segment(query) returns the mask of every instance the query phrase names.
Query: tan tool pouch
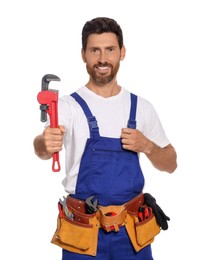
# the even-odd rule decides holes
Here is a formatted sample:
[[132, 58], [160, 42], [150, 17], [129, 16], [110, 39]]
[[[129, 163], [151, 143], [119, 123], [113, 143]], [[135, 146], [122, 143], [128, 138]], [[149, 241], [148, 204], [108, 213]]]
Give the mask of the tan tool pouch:
[[[51, 243], [55, 244], [69, 251], [76, 253], [85, 254], [95, 256], [97, 251], [97, 250], [99, 223], [97, 219], [95, 214], [86, 214], [80, 213], [75, 212], [75, 216], [75, 220], [72, 220], [66, 217], [67, 216], [60, 217], [60, 214], [58, 215], [57, 226], [55, 233], [52, 238]], [[83, 219], [86, 215], [85, 222], [88, 222], [88, 224], [77, 222], [76, 218], [79, 219], [79, 217]]]
[[138, 219], [137, 214], [130, 213], [128, 212], [125, 225], [126, 229], [134, 248], [137, 252], [140, 250], [153, 242], [156, 235], [160, 233], [160, 228], [156, 221], [156, 219], [153, 212], [149, 218], [141, 222], [138, 221]]
[[[100, 222], [101, 227], [107, 231], [107, 232], [114, 231], [116, 232], [119, 231], [119, 227], [125, 223], [125, 221], [127, 213], [126, 209], [124, 206], [124, 205], [119, 206], [115, 206], [111, 205], [112, 206], [99, 206], [99, 210], [97, 213], [97, 217]], [[112, 212], [116, 214], [113, 216], [107, 216], [107, 213], [109, 213]]]

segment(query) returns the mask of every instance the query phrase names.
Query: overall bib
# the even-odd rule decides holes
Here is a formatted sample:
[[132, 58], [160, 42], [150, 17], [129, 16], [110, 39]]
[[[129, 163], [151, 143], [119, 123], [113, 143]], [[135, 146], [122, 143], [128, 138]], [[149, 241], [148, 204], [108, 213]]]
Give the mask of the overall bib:
[[[70, 196], [80, 199], [85, 200], [92, 195], [98, 200], [98, 204], [103, 206], [114, 205], [122, 205], [141, 193], [144, 185], [144, 177], [139, 162], [138, 153], [122, 149], [122, 144], [120, 138], [101, 137], [99, 133], [98, 123], [86, 103], [77, 93], [70, 94], [79, 104], [83, 110], [87, 119], [90, 132], [90, 136], [87, 140], [85, 148], [80, 165], [75, 194]], [[151, 252], [151, 245], [147, 246], [137, 253], [134, 250], [127, 234], [124, 226], [117, 232], [111, 232], [107, 233], [102, 229], [99, 230], [98, 241], [98, 248], [96, 257], [69, 252], [63, 249], [63, 256], [62, 260], [84, 260], [88, 259], [111, 260], [153, 260]], [[136, 120], [137, 96], [131, 93], [131, 108], [127, 127], [135, 129], [136, 127]]]

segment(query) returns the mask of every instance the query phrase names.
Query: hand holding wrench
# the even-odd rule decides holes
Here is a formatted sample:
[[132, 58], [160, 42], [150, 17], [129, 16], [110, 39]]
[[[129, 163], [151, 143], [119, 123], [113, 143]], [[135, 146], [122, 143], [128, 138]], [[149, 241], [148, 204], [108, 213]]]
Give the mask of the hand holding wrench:
[[[47, 112], [50, 118], [50, 127], [53, 128], [57, 128], [58, 126], [58, 111], [57, 107], [58, 101], [58, 90], [49, 89], [49, 85], [50, 81], [60, 81], [60, 78], [52, 74], [46, 74], [42, 79], [42, 83], [41, 92], [38, 93], [37, 98], [37, 99], [40, 104], [41, 116], [41, 120], [42, 122], [46, 122], [47, 118]], [[59, 153], [57, 152], [53, 154], [53, 159], [52, 170], [55, 172], [61, 171], [60, 170]]]

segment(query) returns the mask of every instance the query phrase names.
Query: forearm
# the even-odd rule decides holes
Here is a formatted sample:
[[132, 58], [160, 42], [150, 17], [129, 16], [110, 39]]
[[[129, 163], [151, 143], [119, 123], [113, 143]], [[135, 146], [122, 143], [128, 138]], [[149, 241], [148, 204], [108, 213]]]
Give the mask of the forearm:
[[43, 136], [43, 134], [42, 134], [40, 135], [39, 135], [35, 138], [33, 143], [34, 147], [35, 153], [38, 157], [44, 160], [50, 159], [53, 156], [47, 152]]
[[172, 145], [170, 144], [167, 146], [163, 148], [162, 148], [158, 146], [154, 143], [150, 141], [146, 147], [146, 149], [144, 152], [155, 168], [156, 168], [161, 171], [165, 171], [171, 173], [173, 173], [177, 167], [177, 163], [176, 161], [177, 157], [176, 152]]
[[172, 145], [170, 144], [163, 148], [160, 147], [150, 140], [143, 135], [140, 131], [136, 129], [135, 129], [126, 128], [122, 129], [121, 139], [122, 139], [123, 148], [126, 149], [139, 153], [144, 153], [148, 158], [150, 160], [154, 167], [161, 171], [165, 171], [170, 173], [174, 172], [177, 167], [176, 157], [176, 152]]

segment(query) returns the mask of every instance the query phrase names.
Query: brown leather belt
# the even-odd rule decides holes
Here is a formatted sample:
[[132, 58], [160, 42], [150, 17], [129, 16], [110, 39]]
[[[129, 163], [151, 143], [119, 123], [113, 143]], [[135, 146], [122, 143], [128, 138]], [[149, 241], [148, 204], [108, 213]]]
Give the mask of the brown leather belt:
[[[67, 197], [67, 205], [69, 212], [71, 212], [73, 217], [73, 221], [78, 225], [86, 224], [90, 224], [91, 217], [92, 218], [96, 216], [100, 223], [100, 227], [104, 228], [107, 232], [114, 230], [114, 231], [118, 231], [120, 226], [125, 224], [125, 220], [128, 211], [131, 215], [137, 215], [138, 209], [140, 206], [144, 204], [144, 198], [143, 193], [141, 193], [135, 197], [131, 200], [124, 204], [119, 206], [109, 205], [111, 206], [98, 206], [99, 210], [96, 212], [92, 214], [86, 214], [86, 204], [84, 200], [80, 200], [72, 197], [70, 196]], [[113, 216], [107, 216], [108, 211], [109, 212], [113, 212], [116, 214]]]
[[128, 202], [124, 204], [128, 212], [133, 215], [137, 215], [137, 214], [139, 207], [143, 205], [144, 203], [144, 197], [143, 193], [141, 193], [139, 194], [131, 200]]

